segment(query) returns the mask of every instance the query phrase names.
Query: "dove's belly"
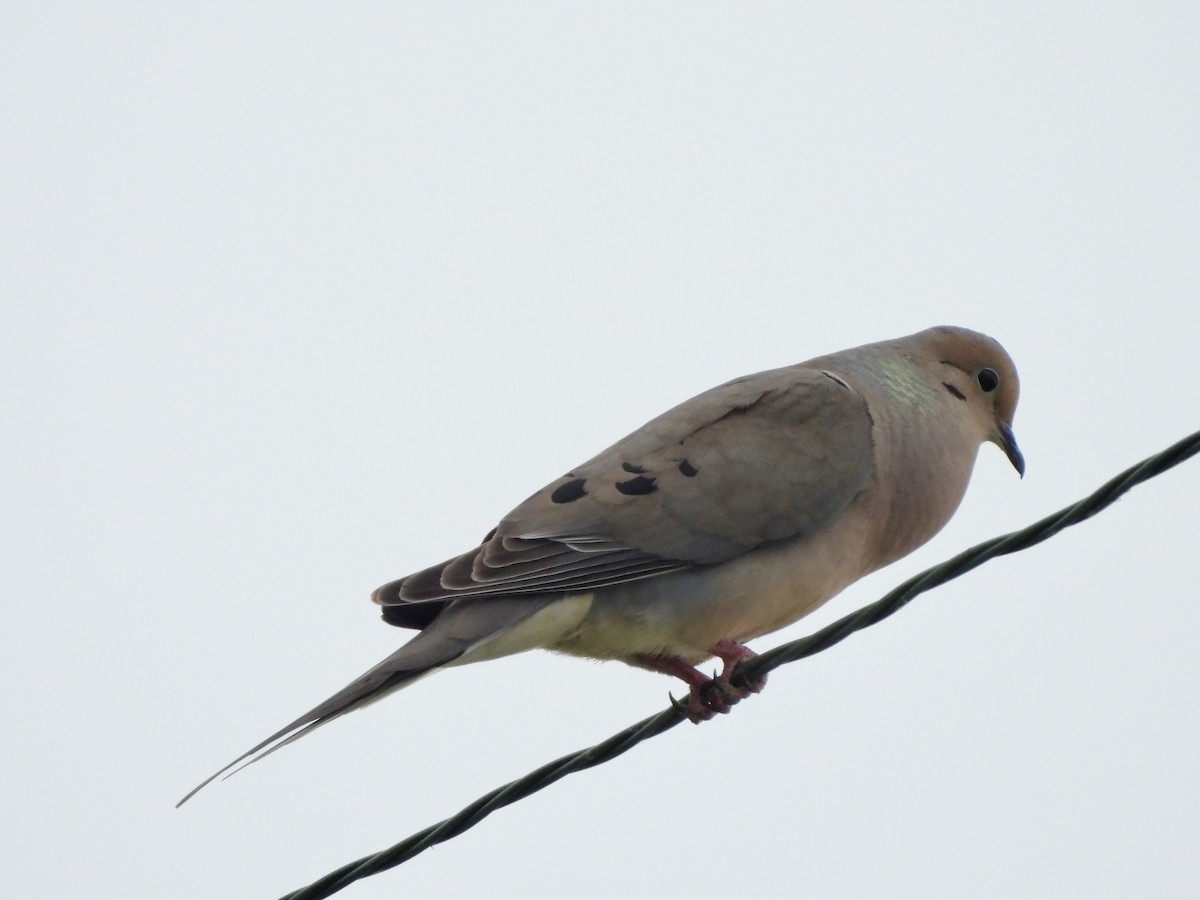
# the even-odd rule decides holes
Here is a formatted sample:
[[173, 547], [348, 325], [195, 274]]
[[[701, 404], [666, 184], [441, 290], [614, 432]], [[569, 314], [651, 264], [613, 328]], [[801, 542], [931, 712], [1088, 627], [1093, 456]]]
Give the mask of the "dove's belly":
[[712, 656], [708, 649], [725, 638], [743, 642], [787, 626], [823, 604], [871, 568], [861, 563], [860, 541], [811, 540], [766, 547], [720, 565], [687, 570], [597, 590], [587, 614], [574, 630], [547, 648], [563, 653], [599, 659], [628, 659], [638, 654], [665, 654], [682, 658], [693, 664]]

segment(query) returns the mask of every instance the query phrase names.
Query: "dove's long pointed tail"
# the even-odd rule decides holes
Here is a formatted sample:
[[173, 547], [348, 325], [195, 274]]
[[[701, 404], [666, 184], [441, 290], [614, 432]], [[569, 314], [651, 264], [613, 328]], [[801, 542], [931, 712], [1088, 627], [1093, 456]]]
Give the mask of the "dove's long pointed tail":
[[[544, 598], [499, 598], [481, 602], [462, 601], [450, 605], [427, 627], [401, 648], [337, 693], [256, 745], [207, 778], [186, 794], [175, 806], [180, 806], [212, 781], [252, 763], [332, 720], [374, 702], [436, 670], [474, 656], [473, 652], [489, 647], [494, 638], [509, 632], [548, 604]], [[533, 641], [514, 643], [490, 655], [504, 655], [538, 645]]]
[[403, 658], [407, 645], [337, 693], [248, 750], [207, 778], [186, 794], [175, 806], [181, 806], [201, 789], [227, 773], [231, 773], [264, 757], [332, 720], [371, 703], [394, 691], [413, 683], [424, 675], [452, 662], [465, 651], [461, 648], [439, 661], [413, 666], [406, 664]]

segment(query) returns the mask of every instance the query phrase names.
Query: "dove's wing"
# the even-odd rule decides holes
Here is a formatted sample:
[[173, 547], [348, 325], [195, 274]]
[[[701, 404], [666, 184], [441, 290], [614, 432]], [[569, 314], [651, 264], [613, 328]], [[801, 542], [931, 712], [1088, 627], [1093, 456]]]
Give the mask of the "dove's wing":
[[440, 602], [421, 610], [422, 601], [445, 601], [459, 597], [580, 592], [690, 566], [717, 564], [768, 543], [812, 533], [836, 516], [868, 484], [873, 468], [872, 422], [864, 399], [834, 374], [800, 365], [738, 379], [697, 396], [665, 413], [530, 497], [504, 518], [479, 548], [380, 588], [374, 595], [392, 623], [420, 627], [433, 617]]

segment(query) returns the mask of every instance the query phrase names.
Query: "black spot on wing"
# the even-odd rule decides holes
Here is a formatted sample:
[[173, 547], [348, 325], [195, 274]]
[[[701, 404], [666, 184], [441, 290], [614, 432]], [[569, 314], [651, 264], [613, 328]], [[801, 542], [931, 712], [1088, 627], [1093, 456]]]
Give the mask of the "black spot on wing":
[[698, 474], [698, 470], [685, 457], [678, 465], [679, 471], [686, 477], [693, 477]]
[[632, 474], [642, 474], [646, 471], [643, 466], [627, 462], [623, 462], [621, 465], [623, 470]]
[[575, 501], [586, 494], [586, 479], [581, 478], [577, 478], [561, 485], [554, 490], [551, 495], [552, 502], [561, 504]]
[[955, 397], [960, 400], [966, 400], [965, 395], [953, 385], [943, 381], [943, 386]]
[[649, 477], [642, 475], [636, 477], [623, 482], [617, 482], [616, 487], [619, 492], [628, 495], [645, 495], [653, 492], [657, 489], [654, 477]]

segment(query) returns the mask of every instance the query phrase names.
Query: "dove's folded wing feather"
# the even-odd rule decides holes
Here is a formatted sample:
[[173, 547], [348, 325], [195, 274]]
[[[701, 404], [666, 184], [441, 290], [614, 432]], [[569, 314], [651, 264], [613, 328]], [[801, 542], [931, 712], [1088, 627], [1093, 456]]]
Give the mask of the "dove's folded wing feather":
[[[810, 534], [835, 517], [867, 485], [873, 470], [872, 422], [863, 398], [839, 379], [816, 369], [794, 366], [739, 379], [709, 391], [663, 414], [518, 505], [479, 548], [380, 588], [374, 598], [383, 605], [406, 605], [464, 597], [586, 591], [685, 567], [720, 563], [764, 544]], [[387, 618], [397, 624], [418, 624], [434, 611], [394, 609]]]

